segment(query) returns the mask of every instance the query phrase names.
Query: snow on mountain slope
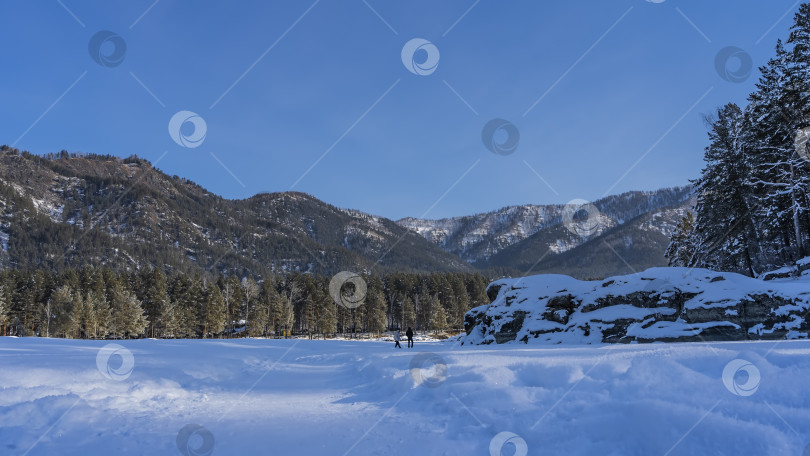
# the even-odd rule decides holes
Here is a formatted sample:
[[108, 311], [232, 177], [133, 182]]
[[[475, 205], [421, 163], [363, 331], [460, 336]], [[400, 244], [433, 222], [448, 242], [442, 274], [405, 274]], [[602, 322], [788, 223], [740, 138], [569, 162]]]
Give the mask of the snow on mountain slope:
[[590, 280], [640, 271], [653, 267], [665, 266], [668, 262], [664, 254], [675, 226], [692, 206], [693, 201], [689, 200], [678, 205], [662, 208], [639, 216], [620, 225], [609, 225], [613, 220], [602, 221], [593, 236], [586, 239], [578, 236], [561, 225], [543, 230], [528, 238], [504, 249], [490, 258], [486, 264], [495, 267], [510, 267], [521, 275], [545, 273], [559, 273]]
[[452, 343], [418, 343], [415, 350], [394, 349], [392, 344], [379, 342], [264, 340], [149, 340], [119, 341], [115, 352], [103, 350], [108, 342], [0, 337], [0, 453], [11, 455], [226, 455], [239, 454], [322, 455], [607, 455], [801, 455], [810, 440], [810, 395], [806, 394], [810, 365], [810, 341], [622, 345], [543, 348], [519, 346], [460, 347]]
[[637, 274], [613, 277], [600, 281], [581, 281], [568, 276], [549, 274], [493, 282], [488, 290], [492, 303], [468, 311], [465, 320], [466, 335], [461, 338], [463, 344], [483, 344], [517, 342], [546, 344], [619, 342], [684, 341], [807, 338], [810, 327], [806, 319], [810, 304], [810, 278], [803, 277], [781, 282], [765, 281], [731, 273], [723, 273], [702, 269], [676, 268], [652, 268]]
[[[432, 242], [472, 263], [482, 262], [508, 247], [516, 244], [540, 232], [562, 224], [563, 205], [524, 205], [506, 207], [495, 211], [468, 216], [434, 220], [408, 218], [400, 219], [397, 223], [418, 233]], [[648, 192], [628, 192], [620, 195], [608, 196], [593, 203], [601, 212], [599, 216], [601, 221], [594, 237], [615, 226], [620, 225], [641, 215], [687, 201], [691, 194], [691, 187], [677, 187]], [[555, 253], [562, 253], [582, 243], [582, 239], [572, 240], [566, 237], [550, 241], [550, 248]]]
[[464, 254], [480, 244], [485, 243], [480, 252], [472, 253], [468, 255], [471, 260], [486, 258], [504, 247], [526, 238], [544, 228], [561, 222], [562, 205], [527, 205], [523, 206], [511, 206], [492, 212], [462, 217], [434, 220], [406, 218], [396, 222], [402, 226], [412, 229], [430, 241], [456, 253]]

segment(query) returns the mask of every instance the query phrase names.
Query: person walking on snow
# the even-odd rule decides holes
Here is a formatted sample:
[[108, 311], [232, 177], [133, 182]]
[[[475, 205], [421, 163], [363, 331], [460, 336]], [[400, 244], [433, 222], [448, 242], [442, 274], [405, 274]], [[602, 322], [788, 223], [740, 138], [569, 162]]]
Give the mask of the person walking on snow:
[[402, 348], [400, 344], [401, 338], [400, 331], [398, 330], [397, 329], [394, 335], [395, 344], [395, 348]]
[[414, 343], [413, 338], [414, 333], [410, 327], [408, 327], [406, 333], [406, 335], [408, 343], [408, 348], [413, 348]]

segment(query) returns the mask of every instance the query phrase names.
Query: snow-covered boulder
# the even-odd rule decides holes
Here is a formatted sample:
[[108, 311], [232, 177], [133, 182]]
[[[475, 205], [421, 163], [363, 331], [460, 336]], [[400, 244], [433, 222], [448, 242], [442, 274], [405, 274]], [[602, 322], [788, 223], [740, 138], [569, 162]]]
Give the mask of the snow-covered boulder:
[[575, 343], [683, 341], [806, 338], [810, 329], [806, 316], [810, 308], [810, 279], [805, 275], [798, 278], [767, 281], [737, 274], [686, 268], [652, 268], [637, 274], [613, 277], [600, 281], [581, 281], [564, 275], [544, 275], [499, 280], [490, 284], [487, 291], [492, 303], [472, 309], [465, 316], [465, 334], [460, 339], [462, 344], [483, 344], [516, 342], [553, 344], [560, 343]]

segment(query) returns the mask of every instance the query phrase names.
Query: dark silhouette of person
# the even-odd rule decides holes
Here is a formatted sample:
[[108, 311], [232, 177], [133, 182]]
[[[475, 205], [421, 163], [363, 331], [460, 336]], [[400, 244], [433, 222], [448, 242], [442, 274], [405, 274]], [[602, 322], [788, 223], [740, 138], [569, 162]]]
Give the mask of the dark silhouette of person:
[[413, 348], [414, 343], [413, 338], [413, 334], [414, 336], [413, 330], [409, 327], [408, 326], [406, 333], [406, 335], [408, 343], [408, 348]]
[[395, 347], [396, 348], [402, 348], [400, 344], [401, 337], [399, 329], [398, 331], [397, 329], [394, 335]]

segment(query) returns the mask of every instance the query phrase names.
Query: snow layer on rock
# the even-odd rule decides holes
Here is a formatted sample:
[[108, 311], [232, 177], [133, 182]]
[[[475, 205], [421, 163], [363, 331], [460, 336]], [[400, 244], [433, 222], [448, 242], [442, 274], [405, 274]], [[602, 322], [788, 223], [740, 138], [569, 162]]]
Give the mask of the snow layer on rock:
[[[810, 308], [810, 278], [774, 281], [765, 281], [737, 274], [717, 272], [704, 269], [677, 268], [652, 268], [637, 274], [613, 277], [600, 281], [581, 281], [568, 276], [551, 274], [499, 280], [490, 284], [491, 290], [498, 290], [496, 299], [491, 304], [472, 309], [467, 315], [468, 324], [475, 319], [474, 327], [468, 327], [468, 334], [460, 339], [462, 343], [481, 344], [509, 341], [536, 341], [552, 343], [600, 343], [607, 332], [618, 330], [612, 323], [621, 320], [636, 322], [618, 337], [625, 336], [652, 339], [701, 334], [708, 329], [739, 329], [739, 307], [745, 303], [760, 300], [762, 295], [775, 302], [793, 302], [786, 305], [764, 309], [770, 316], [783, 318], [794, 323], [778, 322], [769, 329], [800, 329], [794, 314], [805, 312]], [[686, 315], [705, 314], [716, 310], [720, 313], [713, 321], [686, 321], [670, 318], [659, 319], [679, 312]], [[675, 297], [686, 297], [682, 303], [672, 303]]]

